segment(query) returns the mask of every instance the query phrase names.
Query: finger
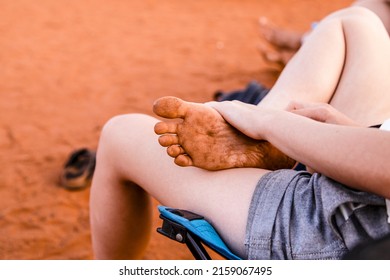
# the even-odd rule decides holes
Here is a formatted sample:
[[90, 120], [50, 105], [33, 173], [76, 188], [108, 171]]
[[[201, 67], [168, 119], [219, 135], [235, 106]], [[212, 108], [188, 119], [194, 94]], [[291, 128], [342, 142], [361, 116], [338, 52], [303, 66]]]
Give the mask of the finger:
[[297, 101], [293, 100], [295, 101], [290, 101], [286, 108], [287, 111], [291, 111], [303, 108], [305, 107], [303, 103], [298, 101]]
[[300, 109], [292, 111], [292, 113], [300, 115], [314, 120], [322, 122], [326, 122], [326, 115], [322, 109], [320, 108], [303, 108], [305, 109]]

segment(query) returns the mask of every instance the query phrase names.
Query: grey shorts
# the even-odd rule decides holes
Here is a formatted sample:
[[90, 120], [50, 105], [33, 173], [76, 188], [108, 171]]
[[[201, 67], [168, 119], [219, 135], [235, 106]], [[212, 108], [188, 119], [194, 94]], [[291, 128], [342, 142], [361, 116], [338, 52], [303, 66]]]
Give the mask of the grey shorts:
[[[281, 170], [269, 173], [262, 177], [255, 189], [249, 211], [245, 243], [248, 259], [339, 259], [352, 248], [359, 243], [378, 238], [390, 233], [390, 226], [387, 222], [387, 213], [384, 199], [375, 195], [351, 189], [328, 178], [319, 174], [313, 174], [291, 170]], [[347, 219], [340, 220], [340, 205], [365, 205], [354, 210]]]

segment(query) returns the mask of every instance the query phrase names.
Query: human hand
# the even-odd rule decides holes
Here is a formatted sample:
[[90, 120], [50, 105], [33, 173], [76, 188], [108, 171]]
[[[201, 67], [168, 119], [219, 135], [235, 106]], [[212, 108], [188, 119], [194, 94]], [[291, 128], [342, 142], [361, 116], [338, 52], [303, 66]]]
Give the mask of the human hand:
[[286, 110], [299, 115], [304, 116], [317, 121], [326, 123], [342, 125], [353, 126], [360, 126], [360, 125], [339, 111], [329, 104], [325, 103], [309, 102], [293, 101], [287, 106]]
[[258, 106], [241, 102], [234, 100], [236, 101], [214, 102], [208, 102], [204, 104], [211, 107], [218, 111], [227, 122], [238, 130], [242, 133], [251, 138], [257, 140], [267, 140], [266, 137], [267, 136], [266, 129], [269, 127], [268, 116], [272, 115], [274, 110], [269, 108], [265, 108], [262, 106]]

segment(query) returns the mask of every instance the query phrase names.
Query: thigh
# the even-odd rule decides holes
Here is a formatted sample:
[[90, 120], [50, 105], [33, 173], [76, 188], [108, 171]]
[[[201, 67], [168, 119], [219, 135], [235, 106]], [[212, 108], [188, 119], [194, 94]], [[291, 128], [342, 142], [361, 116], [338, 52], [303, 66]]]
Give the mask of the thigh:
[[104, 128], [104, 135], [109, 135], [108, 139], [104, 139], [100, 141], [109, 141], [113, 150], [109, 151], [114, 157], [112, 162], [121, 179], [131, 181], [140, 186], [161, 203], [168, 206], [190, 210], [206, 217], [216, 228], [230, 247], [236, 252], [243, 255], [244, 251], [244, 243], [248, 212], [253, 192], [259, 179], [269, 171], [258, 169], [244, 168], [219, 171], [208, 171], [193, 167], [178, 167], [173, 163], [173, 159], [168, 156], [165, 149], [159, 145], [153, 128], [157, 120], [149, 116], [132, 114], [114, 118]]
[[377, 15], [366, 9], [357, 7], [347, 9], [341, 13], [342, 18], [346, 44], [346, 54], [344, 68], [337, 88], [330, 102], [333, 106], [347, 115], [356, 121], [367, 126], [381, 123], [385, 120], [390, 117], [390, 78], [390, 40], [387, 32]]
[[383, 23], [388, 33], [390, 33], [390, 2], [381, 0], [377, 1], [367, 0], [357, 0], [353, 5], [353, 6], [364, 7], [372, 11], [376, 14], [377, 14]]

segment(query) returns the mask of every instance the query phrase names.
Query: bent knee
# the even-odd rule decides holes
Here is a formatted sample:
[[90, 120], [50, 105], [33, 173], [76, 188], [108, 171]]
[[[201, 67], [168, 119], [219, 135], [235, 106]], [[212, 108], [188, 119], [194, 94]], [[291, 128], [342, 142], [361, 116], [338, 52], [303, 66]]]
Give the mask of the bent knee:
[[103, 126], [100, 137], [99, 146], [105, 145], [106, 146], [119, 147], [126, 144], [128, 145], [130, 144], [139, 137], [142, 137], [143, 134], [153, 132], [154, 125], [157, 121], [156, 119], [150, 116], [142, 114], [127, 114], [125, 115], [119, 115], [112, 118]]
[[363, 7], [355, 6], [350, 6], [352, 7], [345, 8], [332, 13], [328, 16], [324, 18], [324, 20], [337, 19], [341, 20], [351, 18], [355, 18], [355, 17], [360, 20], [371, 21], [377, 21], [381, 22], [380, 18], [373, 12], [367, 8]]

